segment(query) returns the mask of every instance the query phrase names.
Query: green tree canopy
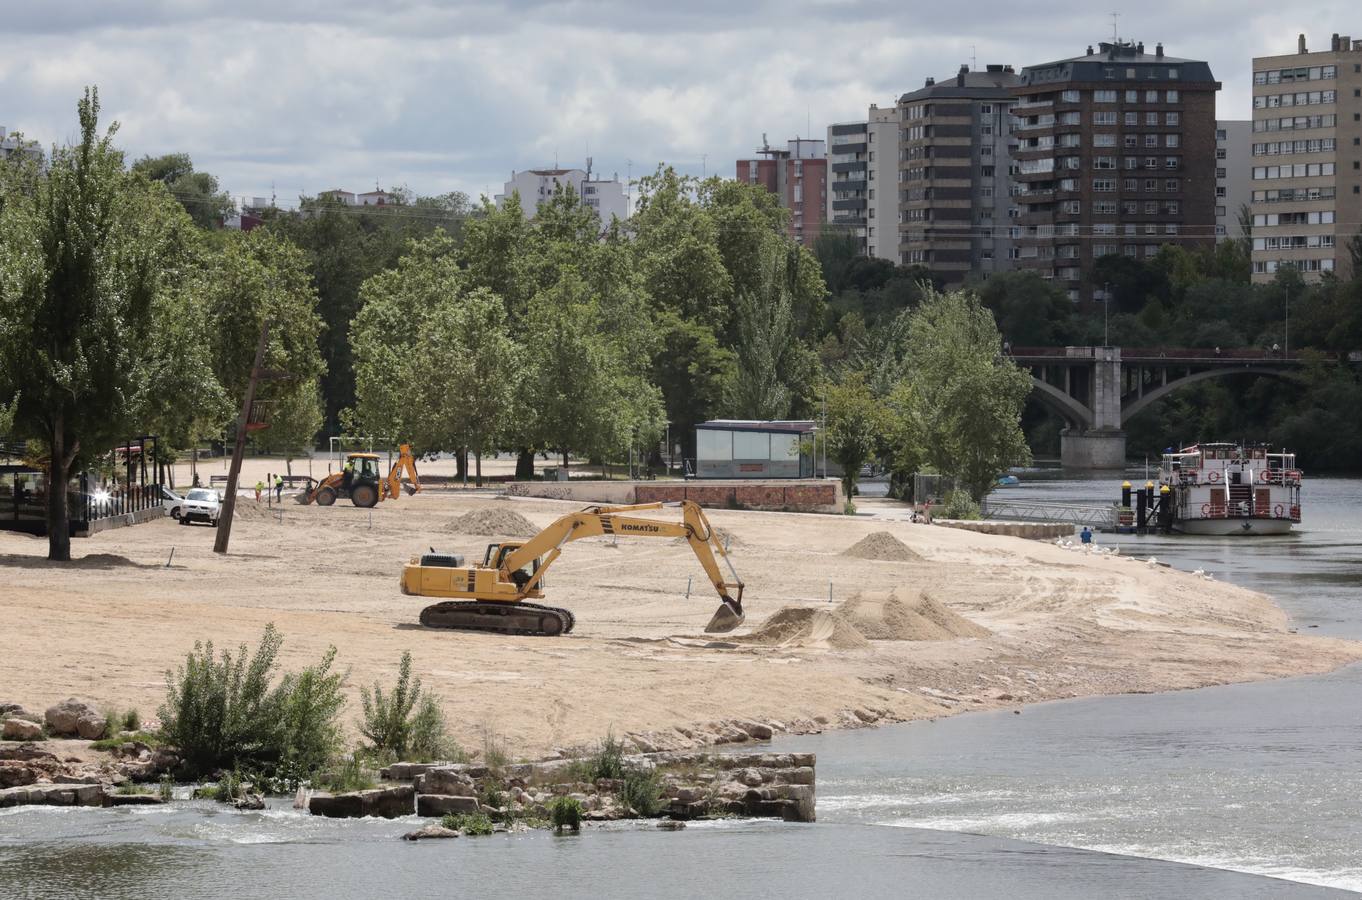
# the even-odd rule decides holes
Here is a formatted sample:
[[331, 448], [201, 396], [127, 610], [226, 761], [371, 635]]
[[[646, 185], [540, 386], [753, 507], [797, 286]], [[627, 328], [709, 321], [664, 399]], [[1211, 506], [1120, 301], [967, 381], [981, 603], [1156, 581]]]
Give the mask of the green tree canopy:
[[177, 153], [157, 157], [145, 156], [132, 164], [132, 171], [154, 181], [162, 183], [180, 204], [198, 227], [208, 229], [221, 228], [224, 219], [234, 211], [234, 205], [226, 192], [220, 190], [218, 180], [209, 173], [196, 171], [189, 154]]

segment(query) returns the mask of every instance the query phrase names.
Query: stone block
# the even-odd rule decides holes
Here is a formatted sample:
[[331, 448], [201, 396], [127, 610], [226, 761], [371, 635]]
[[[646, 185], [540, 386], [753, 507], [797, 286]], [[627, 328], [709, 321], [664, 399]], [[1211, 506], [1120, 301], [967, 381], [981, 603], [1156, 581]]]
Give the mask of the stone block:
[[471, 776], [460, 770], [449, 767], [441, 767], [432, 769], [418, 776], [415, 781], [416, 791], [422, 794], [445, 795], [473, 797], [477, 793]]
[[371, 817], [396, 818], [413, 814], [415, 791], [411, 785], [394, 785], [394, 786], [341, 794], [317, 793], [310, 798], [308, 806], [310, 814], [336, 818], [355, 817]]
[[0, 729], [0, 738], [13, 741], [30, 741], [41, 740], [43, 736], [42, 725], [26, 719], [15, 717], [5, 718]]
[[480, 809], [480, 803], [476, 797], [468, 796], [425, 794], [417, 794], [416, 799], [416, 815], [424, 817], [438, 817], [449, 814], [477, 813]]
[[106, 725], [106, 720], [93, 703], [75, 698], [68, 698], [46, 709], [45, 719], [48, 730], [52, 735], [75, 737], [90, 740], [98, 739], [103, 735]]

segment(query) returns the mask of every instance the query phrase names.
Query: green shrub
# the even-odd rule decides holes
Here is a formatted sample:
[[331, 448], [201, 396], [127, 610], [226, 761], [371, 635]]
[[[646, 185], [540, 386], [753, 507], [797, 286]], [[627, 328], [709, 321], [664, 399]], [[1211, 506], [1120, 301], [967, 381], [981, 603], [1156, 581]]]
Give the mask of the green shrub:
[[170, 802], [173, 798], [174, 779], [169, 775], [163, 775], [159, 782], [159, 788], [158, 792], [161, 800], [164, 802]]
[[662, 809], [661, 795], [662, 791], [662, 784], [660, 776], [656, 771], [644, 772], [631, 770], [624, 776], [624, 783], [618, 794], [618, 798], [621, 804], [632, 809], [637, 816], [648, 817], [657, 815]]
[[242, 798], [244, 794], [242, 787], [242, 779], [239, 773], [233, 770], [223, 772], [214, 791], [213, 799], [223, 803], [229, 803]]
[[447, 724], [437, 698], [423, 691], [420, 678], [412, 676], [412, 657], [408, 650], [401, 657], [397, 682], [387, 694], [376, 682], [372, 690], [361, 688], [363, 720], [359, 731], [369, 740], [373, 752], [383, 757], [401, 761], [429, 761], [461, 755], [448, 734]]
[[849, 499], [844, 502], [844, 514], [849, 516], [856, 515], [857, 509], [854, 503]]
[[135, 708], [130, 710], [125, 714], [122, 725], [122, 730], [129, 732], [138, 732], [141, 727], [140, 713]]
[[967, 491], [959, 490], [954, 490], [947, 495], [939, 514], [943, 518], [965, 520], [975, 520], [981, 518], [981, 513], [979, 504], [975, 502]]
[[455, 814], [451, 813], [444, 816], [441, 821], [443, 827], [453, 830], [457, 830], [468, 836], [477, 836], [494, 834], [494, 822], [484, 813], [467, 813]]
[[510, 762], [509, 754], [505, 747], [504, 741], [490, 729], [484, 729], [482, 754], [483, 762], [493, 773], [497, 773]]
[[165, 742], [161, 734], [156, 732], [138, 731], [132, 734], [105, 738], [90, 743], [90, 749], [101, 751], [110, 751], [128, 742], [135, 741], [143, 743], [152, 748], [162, 746]]
[[194, 789], [191, 796], [194, 799], [216, 800], [218, 797], [218, 785], [204, 785]]
[[290, 780], [304, 777], [326, 764], [340, 744], [338, 716], [344, 700], [340, 687], [345, 675], [332, 671], [336, 653], [332, 646], [318, 664], [297, 673], [286, 673], [272, 687], [282, 635], [270, 623], [253, 655], [243, 643], [236, 655], [224, 650], [218, 657], [211, 642], [197, 643], [177, 672], [167, 672], [167, 698], [159, 709], [165, 742], [178, 748], [186, 770], [191, 777], [219, 769], [249, 768], [268, 776], [277, 773]]
[[550, 821], [555, 831], [560, 833], [566, 829], [575, 832], [579, 832], [583, 811], [581, 804], [576, 798], [569, 796], [558, 796], [550, 803]]
[[588, 758], [587, 780], [592, 781], [602, 778], [611, 779], [622, 779], [625, 775], [624, 759], [625, 753], [625, 746], [623, 742], [615, 738], [612, 730], [598, 747], [597, 752]]
[[372, 770], [363, 765], [365, 761], [361, 754], [355, 753], [342, 760], [340, 765], [326, 770], [313, 780], [314, 786], [333, 793], [342, 793], [369, 789], [375, 787], [377, 783]]

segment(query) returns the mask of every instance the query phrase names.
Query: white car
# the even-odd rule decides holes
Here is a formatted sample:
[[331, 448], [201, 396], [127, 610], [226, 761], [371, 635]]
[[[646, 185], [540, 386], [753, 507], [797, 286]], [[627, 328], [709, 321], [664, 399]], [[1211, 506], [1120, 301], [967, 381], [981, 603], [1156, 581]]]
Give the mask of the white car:
[[221, 508], [221, 500], [216, 490], [201, 488], [195, 488], [190, 490], [184, 499], [181, 509], [180, 521], [181, 525], [188, 525], [195, 521], [202, 521], [216, 528]]
[[184, 497], [176, 492], [161, 486], [162, 506], [168, 515], [175, 519], [180, 519], [184, 501]]

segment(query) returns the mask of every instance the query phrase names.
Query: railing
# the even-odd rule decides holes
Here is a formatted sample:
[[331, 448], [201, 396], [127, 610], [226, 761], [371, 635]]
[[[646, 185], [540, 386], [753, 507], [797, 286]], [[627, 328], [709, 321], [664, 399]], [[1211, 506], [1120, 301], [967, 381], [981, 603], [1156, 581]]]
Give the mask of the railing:
[[100, 489], [86, 489], [70, 492], [68, 506], [71, 518], [87, 522], [129, 514], [161, 506], [163, 499], [160, 485], [152, 484], [117, 488], [107, 491]]
[[986, 497], [981, 505], [981, 513], [984, 518], [1024, 521], [1063, 522], [1109, 530], [1117, 524], [1117, 505], [1084, 505], [1039, 501], [1027, 501]]

